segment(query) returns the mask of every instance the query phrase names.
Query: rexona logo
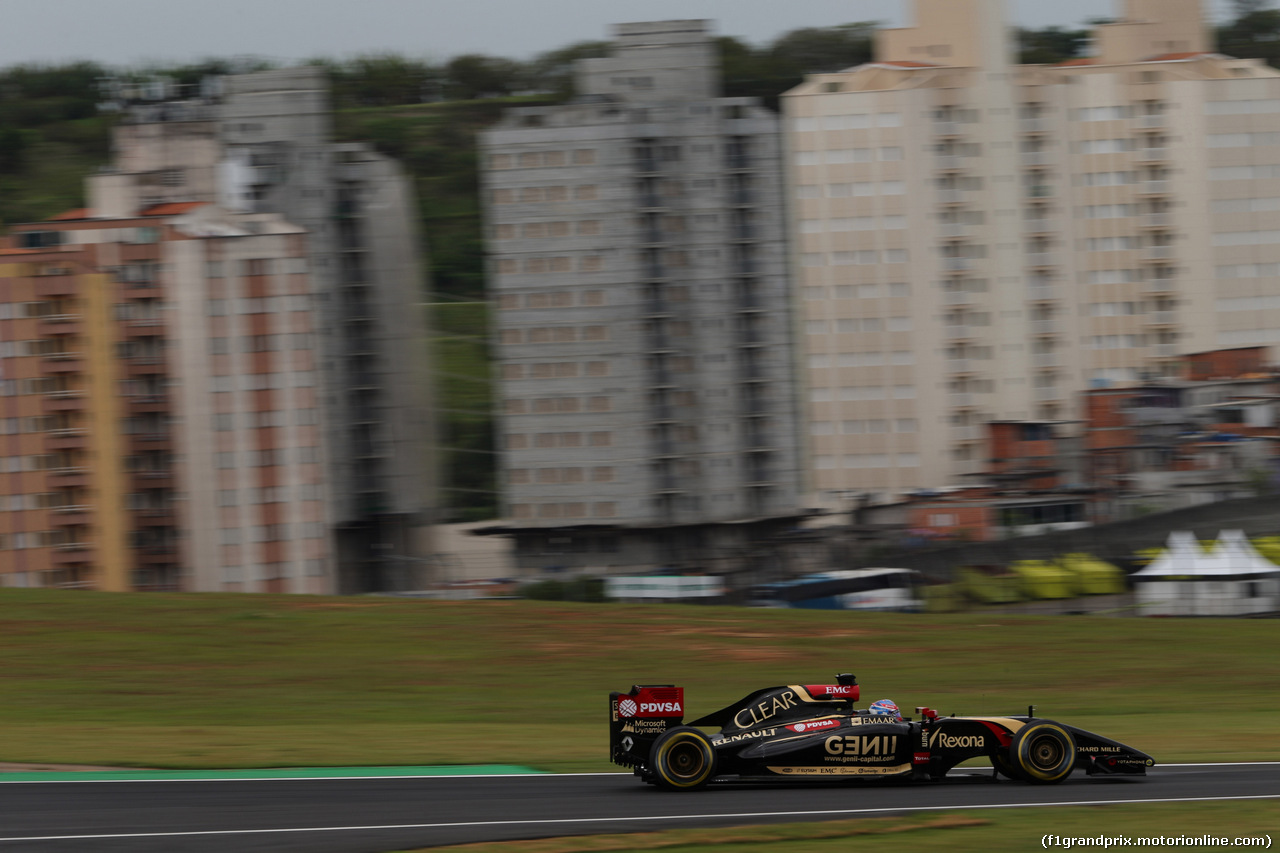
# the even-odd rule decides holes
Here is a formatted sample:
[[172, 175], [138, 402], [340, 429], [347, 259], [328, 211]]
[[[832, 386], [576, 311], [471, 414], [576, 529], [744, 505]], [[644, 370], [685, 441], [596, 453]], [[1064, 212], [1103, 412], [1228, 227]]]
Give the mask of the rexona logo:
[[946, 748], [982, 748], [986, 746], [985, 740], [982, 735], [953, 736], [940, 732], [935, 734], [931, 741], [930, 745]]
[[793, 725], [785, 726], [789, 730], [802, 733], [838, 727], [841, 721], [833, 719], [826, 719], [815, 721], [798, 723]]

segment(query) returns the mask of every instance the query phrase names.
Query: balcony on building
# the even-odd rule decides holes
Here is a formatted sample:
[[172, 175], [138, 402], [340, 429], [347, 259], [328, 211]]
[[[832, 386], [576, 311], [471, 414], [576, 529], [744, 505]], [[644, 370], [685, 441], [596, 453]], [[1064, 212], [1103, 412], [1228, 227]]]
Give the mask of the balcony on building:
[[83, 332], [83, 316], [78, 313], [62, 313], [39, 317], [37, 325], [37, 333], [43, 337], [78, 335]]
[[81, 389], [63, 389], [45, 392], [42, 396], [42, 407], [44, 411], [49, 413], [64, 412], [76, 412], [83, 411], [87, 405], [87, 396], [85, 391]]
[[1041, 167], [1049, 165], [1054, 162], [1053, 152], [1049, 150], [1036, 150], [1032, 151], [1024, 151], [1020, 152], [1021, 164], [1025, 167]]
[[1034, 388], [1034, 399], [1038, 402], [1044, 402], [1058, 400], [1063, 397], [1063, 393], [1057, 386], [1042, 386]]
[[83, 528], [92, 522], [93, 506], [85, 504], [68, 504], [51, 508], [51, 524], [56, 528], [72, 527], [77, 528]]
[[1029, 298], [1036, 300], [1049, 300], [1057, 298], [1056, 280], [1052, 273], [1042, 271], [1031, 275], [1027, 279], [1027, 286]]
[[1137, 185], [1137, 192], [1144, 195], [1164, 195], [1168, 194], [1170, 190], [1168, 181], [1161, 179], [1140, 181]]
[[1142, 214], [1139, 220], [1140, 227], [1148, 229], [1157, 229], [1168, 228], [1172, 223], [1172, 217], [1170, 213], [1166, 212], [1151, 212]]
[[50, 451], [76, 450], [88, 448], [89, 440], [88, 430], [84, 428], [63, 428], [50, 430], [45, 433], [45, 448]]
[[61, 352], [47, 353], [43, 356], [41, 367], [43, 374], [74, 374], [82, 372], [84, 367], [84, 359], [81, 353], [73, 351], [65, 351]]
[[750, 152], [749, 144], [740, 138], [731, 142], [726, 147], [725, 158], [725, 165], [728, 170], [750, 170], [754, 164]]
[[[746, 359], [739, 366], [739, 381], [746, 382], [763, 382], [768, 380], [764, 369], [757, 359]], [[748, 350], [745, 352], [753, 352], [753, 350]]]
[[1136, 160], [1139, 162], [1162, 162], [1168, 159], [1168, 149], [1162, 146], [1158, 147], [1152, 147], [1138, 148]]
[[153, 390], [145, 393], [127, 397], [127, 408], [131, 414], [159, 413], [168, 411], [170, 403], [168, 395], [163, 390]]
[[1049, 267], [1056, 266], [1058, 262], [1057, 254], [1050, 252], [1032, 252], [1027, 255], [1027, 260], [1028, 266], [1035, 267]]
[[75, 465], [51, 469], [46, 472], [49, 482], [55, 489], [66, 489], [90, 485], [90, 472], [88, 468], [80, 465]]
[[135, 318], [125, 322], [125, 335], [130, 338], [143, 338], [160, 336], [164, 334], [164, 325], [163, 320], [156, 318]]
[[77, 279], [71, 268], [64, 268], [58, 267], [56, 272], [42, 271], [35, 281], [34, 293], [37, 298], [52, 298], [72, 296], [78, 292]]
[[1045, 117], [1024, 117], [1019, 120], [1019, 132], [1025, 134], [1035, 134], [1044, 133], [1049, 130], [1049, 123]]
[[1045, 214], [1035, 215], [1029, 213], [1023, 220], [1026, 233], [1031, 234], [1045, 234], [1057, 232], [1053, 218]]
[[[52, 563], [56, 566], [79, 565], [92, 563], [95, 558], [93, 546], [90, 542], [68, 542], [53, 546]], [[74, 581], [58, 585], [66, 588], [69, 584], [82, 585]]]

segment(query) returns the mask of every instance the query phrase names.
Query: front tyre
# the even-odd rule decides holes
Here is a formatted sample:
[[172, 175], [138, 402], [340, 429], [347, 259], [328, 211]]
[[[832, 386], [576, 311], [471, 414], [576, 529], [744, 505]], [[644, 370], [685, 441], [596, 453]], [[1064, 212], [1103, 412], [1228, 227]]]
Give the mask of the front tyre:
[[677, 727], [667, 731], [656, 740], [651, 748], [650, 759], [653, 783], [667, 790], [692, 790], [705, 786], [715, 774], [716, 757], [714, 748], [707, 736], [699, 730], [691, 727]]
[[996, 752], [990, 755], [991, 763], [998, 773], [1014, 781], [1028, 781], [1014, 765], [1009, 756], [1003, 752]]
[[1015, 735], [1009, 747], [1010, 764], [1024, 780], [1039, 784], [1052, 784], [1061, 782], [1070, 774], [1074, 766], [1076, 755], [1074, 739], [1067, 730], [1052, 722], [1035, 722], [1026, 726]]

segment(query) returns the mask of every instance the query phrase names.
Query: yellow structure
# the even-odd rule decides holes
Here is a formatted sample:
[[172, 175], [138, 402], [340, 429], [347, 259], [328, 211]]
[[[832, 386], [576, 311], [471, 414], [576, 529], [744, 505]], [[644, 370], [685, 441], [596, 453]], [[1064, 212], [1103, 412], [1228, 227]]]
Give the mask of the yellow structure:
[[1001, 604], [1019, 601], [1022, 597], [1019, 588], [1021, 579], [1017, 573], [999, 571], [986, 567], [962, 567], [959, 571], [960, 580], [959, 585], [970, 599], [978, 602], [990, 604]]
[[1020, 589], [1024, 596], [1030, 599], [1062, 599], [1074, 597], [1077, 591], [1072, 574], [1065, 569], [1051, 562], [1035, 560], [1021, 560], [1012, 564], [1011, 568], [1018, 576]]
[[1126, 588], [1124, 571], [1115, 566], [1085, 553], [1072, 553], [1059, 559], [1058, 564], [1072, 575], [1075, 589], [1080, 593], [1088, 595], [1113, 594], [1123, 593]]

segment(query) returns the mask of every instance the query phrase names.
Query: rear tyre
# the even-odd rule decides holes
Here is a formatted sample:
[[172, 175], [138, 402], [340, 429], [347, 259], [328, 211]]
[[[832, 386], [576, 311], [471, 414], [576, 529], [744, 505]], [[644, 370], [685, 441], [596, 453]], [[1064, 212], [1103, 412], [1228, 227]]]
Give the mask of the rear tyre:
[[655, 741], [651, 749], [650, 764], [653, 772], [651, 781], [659, 787], [669, 790], [692, 790], [705, 786], [715, 774], [716, 757], [714, 748], [707, 736], [699, 730], [691, 727], [677, 727], [666, 732]]
[[1055, 723], [1047, 722], [1034, 722], [1026, 726], [1015, 735], [1010, 745], [1009, 759], [1014, 769], [1027, 781], [1038, 784], [1053, 784], [1061, 782], [1068, 777], [1074, 766], [1076, 755], [1074, 739], [1068, 731]]

